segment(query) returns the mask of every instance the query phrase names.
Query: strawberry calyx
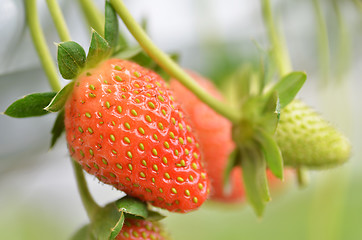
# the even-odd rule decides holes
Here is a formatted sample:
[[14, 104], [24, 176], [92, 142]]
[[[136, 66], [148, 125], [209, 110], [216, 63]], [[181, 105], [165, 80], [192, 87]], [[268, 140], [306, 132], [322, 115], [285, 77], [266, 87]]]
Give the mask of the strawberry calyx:
[[224, 179], [225, 188], [228, 189], [228, 180], [230, 177], [230, 173], [233, 168], [239, 166], [243, 169], [243, 178], [247, 197], [258, 216], [262, 216], [266, 204], [270, 199], [267, 177], [266, 173], [267, 167], [278, 179], [283, 179], [283, 161], [281, 152], [274, 136], [279, 121], [281, 109], [288, 105], [294, 98], [303, 85], [306, 79], [305, 73], [299, 72], [295, 72], [288, 74], [272, 85], [265, 87], [267, 78], [262, 71], [261, 73], [255, 73], [252, 69], [248, 68], [237, 72], [235, 76], [232, 76], [230, 82], [234, 87], [233, 91], [239, 91], [236, 95], [237, 101], [237, 107], [241, 113], [241, 120], [233, 125], [232, 137], [236, 144], [236, 148], [234, 152], [230, 157], [228, 166], [225, 172]]
[[147, 204], [135, 198], [129, 196], [125, 196], [125, 197], [110, 203], [103, 207], [97, 207], [90, 218], [91, 222], [87, 225], [78, 230], [78, 232], [71, 238], [79, 240], [84, 239], [115, 239], [120, 233], [124, 227], [128, 227], [130, 225], [126, 222], [133, 221], [139, 221], [156, 222], [166, 217], [155, 211], [150, 210]]

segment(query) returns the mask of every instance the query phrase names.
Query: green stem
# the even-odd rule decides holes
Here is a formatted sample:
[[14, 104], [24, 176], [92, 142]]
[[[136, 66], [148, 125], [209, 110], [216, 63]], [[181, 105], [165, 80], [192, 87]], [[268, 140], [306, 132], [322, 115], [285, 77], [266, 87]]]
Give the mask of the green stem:
[[32, 39], [37, 52], [46, 75], [51, 86], [54, 91], [58, 91], [61, 89], [61, 85], [58, 79], [57, 71], [51, 55], [48, 48], [38, 17], [37, 7], [36, 0], [25, 0], [26, 8], [26, 15], [27, 21]]
[[272, 45], [272, 56], [277, 67], [280, 75], [283, 76], [291, 72], [292, 70], [292, 66], [285, 41], [285, 40], [282, 36], [278, 30], [273, 18], [270, 1], [268, 0], [261, 0], [262, 8], [262, 12], [264, 20], [265, 25], [267, 29], [269, 39]]
[[353, 1], [357, 7], [358, 7], [361, 12], [362, 12], [362, 1], [360, 0], [353, 0]]
[[144, 50], [152, 59], [156, 62], [171, 76], [175, 78], [198, 97], [202, 101], [214, 110], [232, 122], [237, 123], [241, 117], [238, 111], [236, 111], [228, 106], [219, 101], [214, 98], [203, 89], [177, 64], [166, 54], [159, 49], [151, 40], [140, 26], [135, 20], [127, 9], [122, 0], [110, 0], [111, 4], [121, 18], [128, 29]]
[[328, 83], [329, 64], [329, 45], [327, 27], [321, 8], [319, 0], [312, 0], [317, 22], [317, 36], [318, 40], [319, 58], [320, 65], [322, 72], [322, 81], [323, 85]]
[[104, 18], [102, 14], [99, 11], [94, 4], [92, 0], [79, 0], [79, 2], [83, 11], [87, 21], [90, 26], [98, 33], [103, 36], [104, 36]]
[[74, 171], [76, 178], [78, 188], [81, 198], [83, 204], [88, 216], [91, 220], [95, 217], [95, 213], [97, 212], [100, 207], [99, 206], [94, 200], [89, 191], [83, 171], [81, 165], [72, 159], [71, 161], [72, 161]]
[[300, 166], [296, 168], [297, 179], [299, 187], [302, 188], [306, 187], [308, 185], [309, 181], [309, 176], [306, 168]]
[[337, 79], [340, 83], [344, 80], [346, 79], [345, 76], [347, 71], [348, 71], [350, 64], [350, 54], [351, 52], [349, 34], [347, 27], [340, 9], [339, 4], [337, 0], [333, 0], [333, 6], [337, 17], [338, 23], [338, 45], [337, 62]]
[[57, 0], [46, 0], [48, 7], [56, 27], [58, 33], [60, 37], [61, 41], [70, 41], [71, 39], [68, 29], [67, 29], [65, 21], [62, 13], [58, 4]]

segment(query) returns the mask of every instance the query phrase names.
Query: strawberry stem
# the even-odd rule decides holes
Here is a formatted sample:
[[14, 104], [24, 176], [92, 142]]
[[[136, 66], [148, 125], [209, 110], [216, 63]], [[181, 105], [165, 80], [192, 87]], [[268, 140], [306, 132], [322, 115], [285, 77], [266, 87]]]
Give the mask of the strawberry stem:
[[136, 21], [130, 13], [126, 7], [122, 0], [111, 0], [109, 1], [123, 21], [126, 26], [130, 32], [147, 54], [156, 62], [171, 76], [175, 78], [188, 89], [192, 92], [203, 102], [218, 113], [228, 119], [234, 123], [238, 123], [241, 117], [239, 111], [236, 111], [228, 106], [219, 101], [214, 98], [209, 94], [195, 82], [191, 76], [190, 76], [177, 64], [166, 54], [155, 45], [142, 28]]
[[266, 26], [269, 39], [272, 45], [272, 56], [277, 67], [279, 72], [280, 76], [284, 76], [292, 71], [292, 67], [289, 55], [288, 54], [287, 47], [284, 39], [278, 30], [273, 18], [272, 12], [269, 0], [262, 0], [261, 3], [262, 7], [262, 11], [265, 25]]
[[72, 159], [72, 162], [74, 171], [76, 178], [78, 188], [84, 208], [85, 208], [89, 219], [93, 220], [95, 218], [95, 214], [100, 208], [100, 207], [94, 200], [89, 191], [83, 171], [82, 167], [77, 162]]
[[102, 36], [104, 36], [104, 17], [96, 7], [93, 2], [94, 1], [88, 0], [79, 0], [81, 7], [88, 23], [94, 30]]
[[358, 0], [353, 0], [353, 1], [360, 11], [362, 12], [362, 2]]
[[61, 85], [59, 81], [56, 67], [54, 63], [46, 42], [43, 31], [42, 31], [38, 16], [36, 0], [25, 0], [26, 10], [26, 17], [33, 43], [40, 59], [41, 63], [52, 89], [55, 91], [59, 91], [61, 89]]
[[46, 0], [47, 4], [56, 28], [62, 42], [63, 41], [67, 41], [71, 40], [69, 32], [66, 26], [66, 24], [63, 16], [58, 3], [56, 0]]
[[329, 75], [328, 77], [330, 61], [329, 60], [329, 45], [327, 27], [321, 8], [319, 0], [313, 0], [313, 5], [317, 22], [317, 36], [319, 55], [319, 63], [321, 68], [322, 74], [323, 85], [327, 83], [328, 81]]

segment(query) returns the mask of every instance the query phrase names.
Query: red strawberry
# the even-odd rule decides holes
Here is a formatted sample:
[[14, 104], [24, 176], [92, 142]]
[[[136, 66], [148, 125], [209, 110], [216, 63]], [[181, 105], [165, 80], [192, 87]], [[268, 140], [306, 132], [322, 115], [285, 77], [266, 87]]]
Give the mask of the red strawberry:
[[[229, 195], [225, 195], [223, 188], [223, 173], [226, 167], [229, 154], [231, 153], [235, 146], [235, 145], [232, 139], [232, 124], [225, 118], [217, 113], [202, 102], [187, 89], [175, 80], [171, 80], [170, 86], [174, 91], [176, 99], [182, 102], [182, 107], [188, 114], [191, 118], [191, 122], [193, 122], [193, 127], [198, 136], [202, 152], [206, 163], [207, 171], [211, 180], [212, 192], [210, 196], [211, 199], [227, 202], [233, 202], [242, 200], [245, 196], [240, 176], [241, 170], [240, 168], [235, 168], [231, 174], [231, 180], [232, 190]], [[190, 72], [189, 73], [196, 81], [211, 94], [218, 99], [222, 99], [221, 95], [210, 81], [194, 73]]]
[[165, 233], [163, 231], [159, 223], [157, 222], [152, 222], [144, 220], [130, 219], [126, 219], [124, 223], [123, 227], [121, 231], [115, 239], [118, 240], [126, 240], [124, 239], [131, 240], [165, 240], [169, 239]]
[[[222, 202], [239, 202], [245, 200], [245, 190], [242, 181], [242, 172], [240, 166], [233, 169], [230, 176], [231, 192], [226, 195], [223, 184], [223, 174], [227, 165], [229, 155], [235, 147], [232, 137], [232, 124], [227, 119], [220, 115], [196, 98], [196, 96], [175, 80], [171, 80], [170, 86], [174, 91], [175, 96], [178, 101], [182, 102], [182, 107], [186, 113], [190, 116], [193, 123], [193, 128], [198, 135], [200, 145], [205, 161], [207, 170], [210, 180], [212, 190], [210, 195], [210, 199]], [[208, 80], [192, 72], [188, 73], [207, 91], [215, 97], [221, 100], [222, 96], [214, 85]], [[268, 178], [271, 185], [276, 185], [281, 182], [268, 171]]]
[[170, 211], [187, 212], [198, 208], [207, 198], [209, 186], [207, 176], [201, 165], [198, 144], [182, 111], [172, 97], [172, 93], [165, 85], [164, 81], [155, 73], [132, 62], [116, 59], [111, 59], [104, 62], [96, 68], [80, 76], [76, 81], [74, 89], [65, 106], [65, 128], [70, 152], [72, 157], [81, 164], [86, 171], [96, 176], [101, 181], [142, 200], [151, 202], [155, 206], [164, 208]]

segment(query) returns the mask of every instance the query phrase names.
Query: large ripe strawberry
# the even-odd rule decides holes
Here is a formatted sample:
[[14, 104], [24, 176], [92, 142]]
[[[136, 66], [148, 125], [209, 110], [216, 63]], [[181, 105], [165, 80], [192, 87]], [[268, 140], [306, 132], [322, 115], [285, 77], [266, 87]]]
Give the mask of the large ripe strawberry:
[[296, 167], [301, 166], [306, 166], [310, 168], [320, 168], [331, 167], [346, 162], [350, 155], [351, 146], [347, 138], [346, 138], [312, 109], [302, 102], [298, 100], [294, 100], [282, 110], [280, 119], [276, 133], [276, 140], [282, 152], [284, 164], [288, 166], [292, 166]]
[[[227, 196], [224, 192], [223, 187], [223, 174], [226, 167], [229, 154], [231, 153], [235, 146], [235, 145], [232, 139], [232, 124], [225, 118], [218, 114], [204, 103], [197, 99], [195, 95], [175, 80], [170, 81], [170, 87], [173, 89], [176, 99], [182, 103], [182, 107], [188, 114], [191, 118], [193, 124], [193, 128], [196, 132], [198, 136], [201, 148], [206, 164], [207, 171], [211, 181], [211, 190], [210, 199], [223, 201], [226, 202], [234, 202], [244, 199], [245, 195], [240, 176], [241, 170], [239, 167], [234, 169], [231, 174], [231, 179], [232, 191]], [[216, 98], [220, 99], [222, 98], [220, 94], [210, 81], [194, 73], [190, 72], [188, 73], [205, 89]]]
[[145, 220], [130, 219], [126, 219], [125, 221], [122, 229], [115, 239], [118, 240], [153, 240], [165, 240], [169, 239], [169, 238], [162, 228], [158, 222], [152, 222]]
[[[182, 103], [182, 107], [191, 118], [193, 124], [193, 128], [197, 134], [199, 139], [201, 149], [203, 153], [206, 164], [207, 171], [210, 179], [211, 187], [210, 199], [222, 202], [239, 202], [245, 200], [245, 190], [242, 181], [242, 171], [240, 167], [236, 167], [232, 170], [230, 178], [231, 192], [224, 192], [223, 175], [227, 165], [229, 155], [235, 147], [232, 137], [232, 124], [225, 118], [217, 113], [201, 101], [181, 84], [175, 80], [171, 80], [170, 86], [173, 90], [176, 98]], [[223, 98], [217, 89], [210, 81], [195, 73], [189, 72], [193, 79], [199, 83], [202, 87], [216, 98], [221, 99]], [[277, 186], [282, 183], [268, 171], [268, 179], [271, 185]]]
[[74, 89], [65, 106], [65, 122], [66, 136], [72, 158], [79, 162], [87, 172], [96, 176], [103, 182], [123, 191], [129, 195], [151, 202], [155, 206], [164, 208], [170, 211], [185, 212], [196, 209], [206, 200], [209, 189], [207, 175], [201, 165], [198, 143], [193, 134], [189, 124], [178, 104], [172, 97], [172, 93], [165, 85], [164, 81], [155, 73], [132, 62], [116, 59], [111, 59], [101, 63], [98, 67], [83, 74], [76, 80]]

